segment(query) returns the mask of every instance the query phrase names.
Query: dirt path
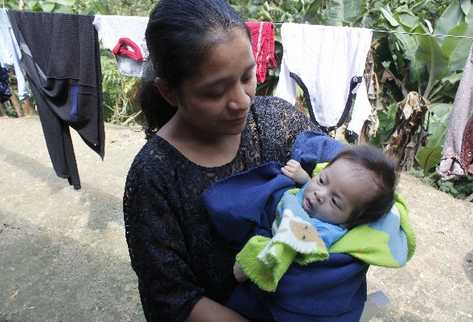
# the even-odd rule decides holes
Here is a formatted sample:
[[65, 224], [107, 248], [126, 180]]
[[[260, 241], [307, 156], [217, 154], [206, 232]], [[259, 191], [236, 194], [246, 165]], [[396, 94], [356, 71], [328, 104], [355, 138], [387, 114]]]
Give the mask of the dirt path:
[[[106, 156], [104, 163], [75, 136], [74, 142], [82, 183], [82, 191], [74, 191], [65, 180], [57, 178], [52, 170], [38, 118], [9, 119], [0, 118], [0, 321], [79, 321], [143, 321], [135, 275], [130, 267], [124, 234], [121, 203], [124, 180], [132, 159], [144, 142], [142, 134], [126, 128], [107, 126]], [[412, 222], [417, 233], [418, 249], [414, 259], [403, 269], [370, 268], [368, 279], [370, 292], [382, 290], [391, 302], [387, 309], [372, 316], [371, 321], [473, 321], [473, 282], [468, 276], [467, 255], [473, 251], [473, 204], [456, 200], [421, 183], [417, 179], [404, 175], [401, 180], [400, 191], [410, 205]]]

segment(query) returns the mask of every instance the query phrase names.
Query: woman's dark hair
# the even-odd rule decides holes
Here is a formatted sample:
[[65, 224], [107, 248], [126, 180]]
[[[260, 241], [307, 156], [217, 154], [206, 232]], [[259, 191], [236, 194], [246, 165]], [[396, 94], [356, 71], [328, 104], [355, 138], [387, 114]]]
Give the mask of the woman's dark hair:
[[353, 211], [349, 219], [345, 224], [347, 228], [351, 228], [355, 226], [375, 221], [380, 218], [390, 210], [394, 203], [394, 193], [397, 180], [396, 167], [396, 162], [388, 157], [379, 149], [369, 145], [358, 145], [351, 146], [340, 153], [329, 163], [329, 165], [340, 159], [348, 160], [359, 165], [365, 169], [371, 171], [375, 177], [375, 182], [378, 188], [375, 196], [366, 204]]
[[209, 48], [218, 41], [222, 39], [222, 35], [231, 31], [236, 28], [243, 30], [250, 38], [247, 28], [238, 13], [224, 0], [161, 0], [151, 12], [146, 31], [146, 40], [152, 65], [152, 75], [146, 76], [147, 80], [143, 84], [140, 92], [139, 99], [146, 121], [146, 133], [148, 138], [153, 134], [174, 115], [176, 108], [166, 102], [153, 83], [154, 78], [158, 77], [166, 81], [172, 89], [177, 89], [182, 81], [195, 75], [202, 63]]

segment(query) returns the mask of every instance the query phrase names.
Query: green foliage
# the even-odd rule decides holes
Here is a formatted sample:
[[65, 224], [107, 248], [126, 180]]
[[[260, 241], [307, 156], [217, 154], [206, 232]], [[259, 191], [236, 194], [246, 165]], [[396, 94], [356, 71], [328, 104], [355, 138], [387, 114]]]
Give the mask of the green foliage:
[[[431, 6], [430, 1], [406, 1], [396, 6], [392, 4], [380, 9], [382, 21], [378, 21], [378, 27], [399, 32], [378, 37], [379, 46], [376, 55], [377, 70], [389, 69], [398, 82], [384, 83], [384, 94], [393, 97], [398, 101], [408, 92], [415, 91], [433, 103], [426, 127], [428, 127], [428, 136], [416, 156], [416, 161], [426, 176], [433, 172], [440, 161], [443, 144], [447, 129], [447, 121], [453, 100], [471, 44], [471, 39], [465, 38], [452, 38], [402, 34], [406, 32], [431, 35], [436, 34], [442, 34], [458, 36], [473, 36], [473, 13], [470, 2], [456, 0], [443, 3], [442, 9], [438, 16], [426, 14]], [[381, 132], [390, 127], [382, 124]]]
[[429, 171], [435, 168], [435, 167], [439, 162], [441, 158], [442, 154], [442, 150], [441, 146], [425, 146], [419, 150], [416, 156], [416, 160], [418, 164], [424, 171], [424, 175], [428, 175]]
[[[384, 49], [384, 57], [380, 57], [384, 62], [388, 62], [391, 70], [395, 76], [402, 80], [406, 91], [417, 91], [432, 102], [451, 102], [456, 88], [451, 86], [452, 76], [462, 70], [468, 54], [468, 50], [471, 45], [471, 39], [463, 38], [447, 38], [395, 33], [387, 36], [388, 47]], [[458, 36], [473, 36], [473, 26], [470, 15], [465, 15], [461, 8], [459, 0], [452, 2], [438, 19], [429, 20], [421, 16], [416, 16], [414, 10], [405, 5], [401, 5], [392, 11], [388, 7], [381, 11], [386, 22], [384, 27], [400, 32], [411, 32], [425, 34], [439, 33]], [[417, 10], [422, 6], [418, 4]]]
[[[389, 80], [381, 84], [381, 98], [377, 107], [380, 124], [377, 136], [373, 138], [372, 143], [382, 146], [392, 131], [398, 106], [397, 102], [401, 101], [409, 91], [416, 91], [433, 103], [427, 123], [428, 133], [426, 141], [415, 157], [425, 179], [438, 188], [457, 196], [467, 196], [473, 188], [473, 178], [451, 183], [440, 181], [432, 171], [439, 162], [442, 146], [447, 128], [447, 120], [453, 100], [472, 41], [467, 38], [444, 38], [405, 34], [410, 33], [443, 34], [459, 36], [473, 36], [473, 12], [471, 0], [251, 0], [228, 0], [246, 19], [254, 19], [262, 21], [308, 23], [315, 24], [362, 27], [399, 32], [395, 33], [374, 32], [373, 54], [375, 61], [375, 71], [381, 81], [384, 72], [388, 71], [392, 76]], [[120, 74], [112, 55], [103, 53], [102, 58], [104, 101], [106, 120], [111, 122], [129, 124], [141, 118], [135, 98], [140, 81]], [[24, 10], [86, 14], [147, 15], [157, 1], [109, 0], [38, 0], [28, 1], [4, 0], [7, 8]], [[258, 86], [257, 92], [261, 95], [270, 95], [277, 84], [279, 72], [278, 68], [269, 71], [266, 82]], [[280, 25], [277, 25], [276, 55], [279, 64], [282, 56], [282, 46], [279, 35]]]
[[271, 1], [253, 0], [230, 0], [229, 3], [235, 7], [235, 9], [239, 11], [243, 17], [253, 19], [264, 21], [287, 22], [304, 22], [308, 18], [308, 14], [312, 4], [315, 1], [293, 0], [275, 0]]
[[[125, 76], [118, 71], [115, 59], [111, 54], [104, 51], [101, 56], [103, 79], [104, 117], [107, 122], [126, 125], [141, 121], [141, 113], [135, 98], [140, 83], [137, 79]], [[52, 12], [75, 13], [86, 14], [90, 15], [97, 14], [136, 15], [148, 15], [149, 10], [153, 7], [155, 1], [142, 1], [112, 0], [99, 1], [93, 0], [66, 0], [46, 1], [42, 0], [32, 1], [17, 1], [7, 0], [5, 4], [7, 8], [25, 10], [29, 10], [37, 12]]]
[[102, 84], [104, 96], [105, 120], [111, 123], [126, 125], [133, 124], [140, 120], [141, 111], [136, 100], [137, 93], [140, 82], [138, 79], [122, 75], [117, 68], [115, 58], [108, 54], [103, 52], [101, 59], [103, 75], [103, 80]]
[[456, 198], [462, 199], [466, 199], [472, 202], [473, 192], [473, 176], [465, 177], [456, 180], [450, 181], [446, 181], [440, 178], [436, 173], [432, 173], [426, 176], [422, 170], [412, 170], [408, 173], [419, 178], [425, 183], [434, 187], [443, 192], [450, 194]]
[[396, 113], [398, 108], [396, 103], [393, 103], [386, 108], [378, 111], [377, 115], [379, 120], [379, 127], [376, 136], [372, 138], [371, 143], [380, 147], [382, 147], [382, 145], [388, 138], [392, 131], [395, 120]]
[[434, 185], [440, 190], [444, 192], [448, 193], [454, 196], [454, 197], [464, 199], [470, 197], [473, 193], [473, 177], [470, 176], [456, 181], [449, 181], [437, 180]]
[[433, 105], [430, 111], [430, 119], [428, 123], [428, 137], [426, 145], [419, 150], [416, 156], [416, 160], [418, 164], [424, 172], [424, 175], [428, 175], [440, 162], [442, 154], [443, 143], [448, 129], [448, 117], [453, 107], [453, 104], [443, 104], [439, 103]]
[[[398, 0], [394, 1], [380, 0], [327, 0], [313, 1], [294, 0], [290, 1], [231, 1], [246, 17], [277, 22], [304, 22], [329, 25], [344, 25], [394, 31], [398, 33], [383, 33], [375, 32], [375, 44], [374, 48], [375, 68], [379, 80], [385, 70], [391, 72], [397, 81], [383, 84], [381, 106], [377, 106], [380, 125], [377, 136], [371, 142], [381, 146], [392, 132], [398, 103], [410, 91], [415, 91], [433, 103], [428, 120], [428, 135], [424, 146], [418, 152], [416, 159], [425, 176], [430, 176], [440, 160], [443, 143], [447, 129], [447, 120], [462, 72], [471, 44], [471, 38], [448, 38], [406, 34], [410, 33], [429, 34], [443, 34], [457, 36], [473, 36], [473, 12], [470, 0], [456, 0], [452, 1], [440, 0]], [[437, 180], [437, 187], [458, 196], [465, 183], [448, 184]], [[269, 78], [269, 82], [277, 84], [277, 70]], [[272, 88], [272, 84], [264, 84], [260, 87]]]
[[[417, 91], [432, 102], [450, 103], [453, 99], [457, 84], [471, 44], [471, 39], [463, 38], [442, 38], [404, 34], [413, 32], [430, 34], [439, 33], [461, 36], [466, 35], [473, 35], [472, 11], [470, 1], [424, 0], [398, 0], [392, 1], [380, 0], [274, 0], [270, 1], [256, 0], [230, 0], [230, 2], [245, 18], [278, 22], [306, 22], [314, 24], [343, 25], [381, 29], [400, 33], [383, 33], [375, 32], [375, 43], [376, 72], [381, 75], [386, 65], [402, 85], [402, 89], [390, 84], [386, 84], [385, 95], [399, 102], [408, 91]], [[268, 80], [273, 83], [277, 82], [278, 70]], [[389, 106], [393, 102], [389, 100], [385, 106]], [[274, 87], [266, 83], [266, 88]], [[277, 49], [282, 45], [278, 43]]]
[[74, 0], [74, 8], [78, 13], [87, 14], [101, 14], [114, 15], [137, 16], [148, 16], [150, 11], [156, 3], [156, 1], [150, 0], [142, 0], [138, 1], [126, 0]]
[[128, 16], [138, 15], [147, 16], [154, 5], [157, 1], [147, 0], [134, 1], [128, 0], [39, 0], [29, 1], [5, 0], [5, 6], [11, 9], [28, 10], [36, 12], [53, 12], [72, 13], [90, 15], [98, 14], [117, 15], [130, 15]]
[[53, 12], [74, 13], [73, 7], [74, 3], [74, 0], [57, 0], [53, 1], [49, 0], [47, 1], [43, 0], [29, 1], [22, 1], [6, 0], [5, 4], [7, 8], [14, 9], [27, 10], [37, 12]]
[[8, 117], [18, 117], [18, 116], [13, 105], [9, 102], [5, 102], [3, 105], [4, 109], [4, 111]]

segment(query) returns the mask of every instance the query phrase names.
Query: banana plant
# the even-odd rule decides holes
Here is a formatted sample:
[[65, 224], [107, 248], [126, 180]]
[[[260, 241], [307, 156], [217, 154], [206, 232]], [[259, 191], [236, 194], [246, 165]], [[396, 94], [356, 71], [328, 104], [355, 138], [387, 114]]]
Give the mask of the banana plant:
[[430, 119], [428, 131], [429, 136], [426, 145], [417, 151], [416, 159], [417, 163], [423, 171], [425, 176], [438, 165], [442, 155], [442, 147], [448, 128], [448, 118], [452, 108], [452, 104], [442, 103], [435, 103], [430, 109]]
[[[462, 70], [469, 53], [471, 42], [471, 38], [440, 37], [436, 35], [473, 36], [473, 12], [470, 1], [456, 0], [451, 2], [437, 21], [422, 20], [418, 17], [405, 5], [392, 10], [388, 7], [380, 10], [389, 25], [397, 32], [390, 35], [392, 58], [388, 65], [392, 66], [399, 76], [403, 78], [403, 86], [409, 90], [418, 92], [423, 99], [434, 104], [427, 119], [430, 119], [425, 146], [419, 149], [416, 155], [416, 160], [426, 173], [434, 168], [440, 160], [448, 113], [451, 109], [451, 103], [455, 94], [456, 86], [462, 75]], [[417, 34], [415, 35], [404, 34], [407, 32]], [[418, 140], [424, 140], [420, 135]]]

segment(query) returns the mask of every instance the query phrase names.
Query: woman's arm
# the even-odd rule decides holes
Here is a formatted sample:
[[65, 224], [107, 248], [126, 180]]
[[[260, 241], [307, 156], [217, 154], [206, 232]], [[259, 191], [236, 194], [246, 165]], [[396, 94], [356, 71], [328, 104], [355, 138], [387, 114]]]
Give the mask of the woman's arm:
[[204, 291], [189, 264], [189, 255], [184, 236], [174, 208], [168, 200], [166, 191], [157, 178], [156, 174], [146, 170], [141, 166], [134, 166], [130, 171], [127, 181], [124, 198], [124, 213], [126, 236], [132, 266], [138, 276], [140, 295], [144, 313], [147, 321], [186, 321], [194, 306], [204, 295]]
[[249, 322], [237, 313], [214, 301], [206, 297], [202, 297], [194, 306], [186, 322], [220, 322], [224, 321], [227, 322]]

